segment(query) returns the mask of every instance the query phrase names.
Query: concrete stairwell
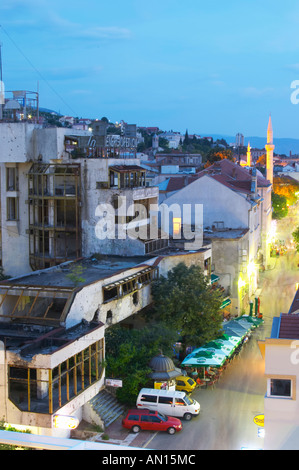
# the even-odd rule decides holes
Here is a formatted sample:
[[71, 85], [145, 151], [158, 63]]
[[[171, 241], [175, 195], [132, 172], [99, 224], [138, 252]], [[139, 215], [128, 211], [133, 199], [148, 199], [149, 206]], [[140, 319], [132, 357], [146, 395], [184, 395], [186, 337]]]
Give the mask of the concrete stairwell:
[[114, 396], [105, 389], [99, 392], [95, 397], [88, 402], [88, 411], [85, 408], [85, 413], [87, 412], [89, 417], [89, 421], [91, 421], [99, 425], [103, 425], [105, 429], [120, 416], [122, 415], [125, 409], [124, 405], [120, 404]]

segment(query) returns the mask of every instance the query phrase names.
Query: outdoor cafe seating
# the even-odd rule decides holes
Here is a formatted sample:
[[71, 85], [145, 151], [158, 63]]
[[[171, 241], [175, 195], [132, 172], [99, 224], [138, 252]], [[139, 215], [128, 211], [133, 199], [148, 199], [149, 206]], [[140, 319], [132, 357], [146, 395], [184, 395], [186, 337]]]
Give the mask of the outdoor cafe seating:
[[263, 319], [254, 318], [243, 315], [242, 317], [226, 322], [223, 326], [224, 334], [218, 338], [198, 348], [191, 348], [191, 352], [185, 357], [181, 364], [182, 367], [187, 369], [187, 372], [196, 380], [198, 387], [203, 388], [213, 387], [219, 379], [231, 361], [238, 357], [244, 345], [248, 340], [252, 331], [263, 323]]

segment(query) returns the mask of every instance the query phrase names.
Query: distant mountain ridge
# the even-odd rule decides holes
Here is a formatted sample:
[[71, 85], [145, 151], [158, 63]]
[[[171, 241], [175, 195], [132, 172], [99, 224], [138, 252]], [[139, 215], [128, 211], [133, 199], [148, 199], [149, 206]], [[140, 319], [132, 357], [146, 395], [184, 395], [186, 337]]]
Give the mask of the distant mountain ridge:
[[[290, 151], [294, 154], [299, 154], [299, 139], [289, 138], [274, 138], [274, 142], [275, 148], [274, 152], [280, 154], [284, 154], [289, 157]], [[257, 136], [245, 137], [244, 135], [244, 145], [248, 145], [249, 141], [251, 148], [257, 148], [261, 149], [265, 148], [266, 142], [266, 137], [255, 137]], [[213, 137], [213, 140], [221, 139], [221, 138], [225, 139], [228, 144], [235, 143], [235, 136], [224, 135], [218, 134], [205, 134]]]
[[39, 110], [39, 111], [52, 114], [53, 113], [58, 116], [62, 116], [61, 114], [53, 110], [45, 108], [40, 107]]

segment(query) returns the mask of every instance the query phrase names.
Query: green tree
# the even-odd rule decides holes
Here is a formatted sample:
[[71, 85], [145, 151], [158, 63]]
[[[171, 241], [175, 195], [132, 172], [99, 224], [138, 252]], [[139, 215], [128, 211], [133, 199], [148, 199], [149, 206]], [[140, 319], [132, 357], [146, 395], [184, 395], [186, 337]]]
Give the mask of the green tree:
[[232, 150], [228, 148], [224, 148], [219, 146], [216, 146], [210, 150], [206, 155], [206, 160], [211, 164], [216, 163], [214, 162], [219, 161], [225, 159], [233, 160], [233, 154]]
[[195, 265], [188, 267], [181, 263], [168, 273], [168, 278], [161, 276], [153, 286], [153, 293], [154, 307], [159, 319], [167, 324], [172, 325], [180, 334], [184, 345], [200, 346], [209, 341], [216, 338], [222, 332], [222, 316], [219, 312], [223, 298], [219, 291], [213, 289], [200, 267]]
[[186, 130], [184, 140], [184, 144], [187, 145], [190, 143], [188, 132], [188, 130]]
[[272, 215], [273, 219], [281, 219], [287, 216], [288, 212], [287, 200], [286, 196], [285, 196], [272, 192], [272, 201], [273, 213]]
[[297, 252], [299, 252], [299, 225], [293, 233], [292, 231], [292, 234], [296, 247]]
[[170, 152], [169, 145], [169, 141], [167, 139], [160, 137], [159, 138], [159, 147], [163, 148], [163, 150], [168, 152], [169, 150]]
[[81, 283], [85, 282], [85, 278], [82, 277], [83, 272], [84, 274], [85, 269], [82, 265], [78, 264], [79, 265], [75, 264], [70, 267], [70, 273], [65, 276], [74, 284], [75, 288], [76, 287]]
[[153, 323], [140, 330], [130, 330], [122, 328], [119, 324], [113, 326], [108, 329], [106, 335], [106, 377], [119, 378], [123, 380], [123, 386], [117, 390], [117, 397], [121, 402], [131, 406], [135, 404], [138, 392], [143, 386], [153, 386], [152, 382], [148, 375], [151, 371], [148, 365], [151, 359], [157, 355], [162, 350], [165, 355], [172, 355], [172, 346], [177, 339], [177, 333], [171, 329], [160, 323]]

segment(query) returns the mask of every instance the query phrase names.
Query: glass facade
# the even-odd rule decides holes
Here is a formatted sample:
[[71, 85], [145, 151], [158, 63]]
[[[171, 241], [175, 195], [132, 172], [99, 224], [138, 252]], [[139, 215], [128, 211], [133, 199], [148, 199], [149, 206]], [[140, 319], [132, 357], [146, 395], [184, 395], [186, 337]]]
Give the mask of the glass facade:
[[69, 358], [53, 369], [39, 369], [9, 366], [8, 373], [9, 399], [22, 411], [52, 414], [89, 387], [98, 381], [102, 376], [104, 368], [104, 340], [101, 339], [82, 351]]

